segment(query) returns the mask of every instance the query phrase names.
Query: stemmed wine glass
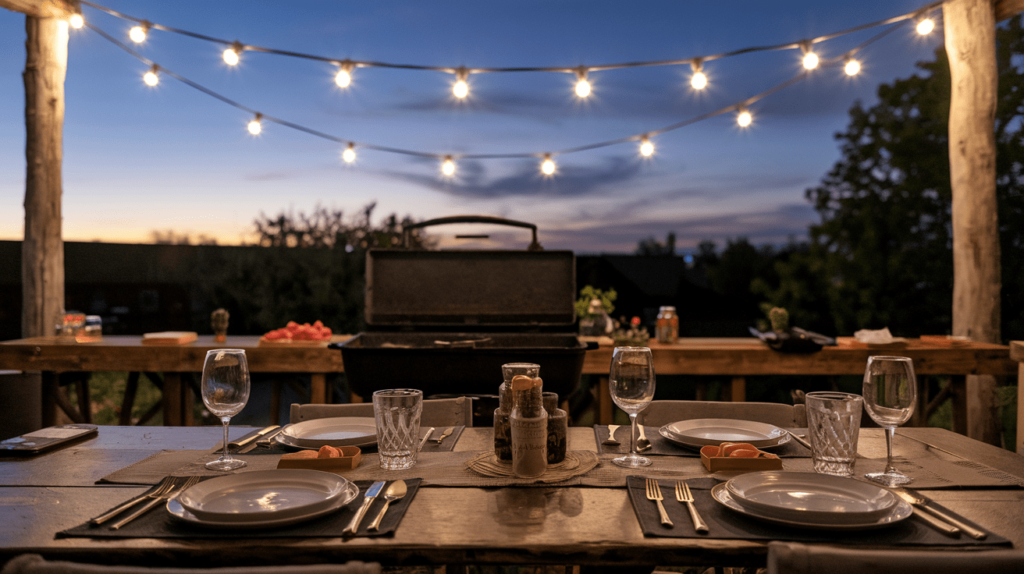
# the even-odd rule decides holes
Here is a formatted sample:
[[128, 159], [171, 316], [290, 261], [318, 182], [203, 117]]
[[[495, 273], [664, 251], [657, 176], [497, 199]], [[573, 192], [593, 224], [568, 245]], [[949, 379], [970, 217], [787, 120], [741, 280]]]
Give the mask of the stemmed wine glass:
[[892, 461], [892, 445], [896, 427], [906, 422], [912, 415], [916, 406], [917, 383], [911, 359], [906, 357], [886, 356], [872, 356], [868, 358], [863, 383], [863, 393], [864, 405], [870, 417], [886, 431], [887, 461], [885, 471], [880, 473], [869, 473], [864, 476], [870, 480], [888, 487], [900, 486], [912, 482], [911, 478], [906, 476], [894, 467]]
[[651, 459], [639, 456], [636, 449], [637, 431], [637, 415], [649, 405], [655, 393], [655, 376], [651, 351], [648, 347], [616, 347], [613, 352], [610, 368], [609, 383], [610, 394], [615, 404], [629, 415], [631, 422], [631, 433], [630, 454], [612, 460], [613, 464], [629, 468], [637, 468], [651, 465]]
[[209, 411], [222, 420], [224, 429], [223, 452], [220, 458], [205, 465], [209, 469], [227, 471], [246, 466], [246, 462], [232, 457], [228, 451], [228, 432], [230, 418], [240, 412], [246, 404], [250, 393], [250, 378], [245, 351], [241, 349], [216, 349], [207, 352], [203, 369], [201, 389], [203, 401]]

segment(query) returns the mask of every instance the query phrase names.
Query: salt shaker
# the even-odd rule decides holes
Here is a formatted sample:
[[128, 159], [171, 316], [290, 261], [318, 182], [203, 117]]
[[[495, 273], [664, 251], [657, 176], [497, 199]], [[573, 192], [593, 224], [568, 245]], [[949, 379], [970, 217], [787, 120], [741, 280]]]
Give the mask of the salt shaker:
[[542, 382], [540, 378], [533, 378], [523, 375], [518, 375], [512, 379], [511, 386], [514, 402], [510, 418], [512, 441], [512, 471], [518, 477], [530, 478], [543, 475], [547, 467], [547, 428], [548, 416], [543, 407], [542, 394]]

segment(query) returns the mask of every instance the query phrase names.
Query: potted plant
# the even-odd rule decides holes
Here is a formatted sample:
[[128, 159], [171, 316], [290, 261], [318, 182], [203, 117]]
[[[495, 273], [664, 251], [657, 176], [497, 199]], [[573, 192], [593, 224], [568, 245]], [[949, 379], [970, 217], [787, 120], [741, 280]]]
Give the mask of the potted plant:
[[581, 336], [607, 336], [611, 334], [614, 328], [614, 323], [609, 315], [614, 309], [614, 304], [617, 294], [614, 289], [603, 290], [587, 285], [580, 292], [580, 297], [575, 304], [576, 313], [579, 318], [579, 332]]

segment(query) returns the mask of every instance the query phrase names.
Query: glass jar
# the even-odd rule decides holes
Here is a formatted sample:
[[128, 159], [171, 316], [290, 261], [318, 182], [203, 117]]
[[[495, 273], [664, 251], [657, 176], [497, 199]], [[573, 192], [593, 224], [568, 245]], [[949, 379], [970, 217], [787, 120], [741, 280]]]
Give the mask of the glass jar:
[[674, 343], [678, 338], [679, 324], [675, 306], [662, 306], [659, 310], [656, 323], [656, 338], [659, 343], [665, 344]]

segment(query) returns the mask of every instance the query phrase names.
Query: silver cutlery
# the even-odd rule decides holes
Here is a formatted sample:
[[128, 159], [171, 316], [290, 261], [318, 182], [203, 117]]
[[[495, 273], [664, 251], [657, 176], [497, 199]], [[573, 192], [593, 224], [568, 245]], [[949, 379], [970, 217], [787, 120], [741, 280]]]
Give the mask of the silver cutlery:
[[602, 442], [603, 445], [607, 445], [616, 446], [622, 444], [614, 438], [615, 431], [622, 425], [608, 425], [608, 438]]
[[180, 478], [175, 481], [175, 486], [167, 491], [154, 498], [142, 507], [123, 519], [111, 525], [111, 530], [117, 530], [150, 510], [162, 502], [176, 496], [199, 482], [200, 476], [191, 476], [186, 478]]
[[663, 497], [657, 479], [646, 479], [646, 498], [655, 502], [660, 514], [661, 524], [670, 528], [674, 526], [667, 513], [662, 503]]
[[452, 434], [454, 430], [454, 427], [448, 427], [436, 440], [436, 444], [440, 445], [444, 439]]
[[637, 425], [639, 432], [639, 437], [637, 440], [637, 452], [643, 452], [652, 448], [652, 443], [646, 438], [644, 429], [643, 425]]
[[691, 516], [696, 533], [707, 533], [709, 530], [707, 525], [698, 512], [694, 504], [694, 498], [687, 483], [683, 481], [677, 481], [675, 484], [675, 492], [677, 501], [681, 502], [686, 504]]
[[258, 432], [236, 441], [232, 441], [227, 444], [230, 449], [239, 449], [255, 442], [263, 436], [281, 427], [277, 425], [272, 425], [262, 429]]
[[435, 427], [430, 427], [420, 442], [418, 446], [417, 451], [421, 451], [424, 446], [431, 436], [435, 430]]
[[378, 481], [373, 483], [365, 493], [363, 502], [356, 514], [343, 532], [343, 534], [356, 534], [360, 523], [373, 501], [378, 495], [382, 489], [385, 483], [384, 481]]
[[141, 495], [133, 498], [103, 514], [94, 518], [90, 519], [90, 523], [98, 525], [102, 524], [110, 520], [110, 519], [145, 499], [150, 498], [156, 498], [165, 492], [169, 491], [175, 484], [175, 478], [167, 476], [159, 483], [155, 489]]
[[398, 480], [391, 483], [384, 494], [385, 503], [372, 523], [368, 527], [369, 532], [378, 530], [380, 523], [389, 507], [391, 502], [403, 498], [407, 492], [407, 486], [404, 480]]
[[947, 524], [947, 526], [964, 532], [973, 538], [980, 540], [987, 537], [987, 533], [971, 526], [939, 509], [934, 507], [930, 506], [931, 500], [925, 496], [915, 491], [904, 488], [895, 488], [891, 491], [913, 506], [916, 511], [924, 511], [919, 514], [923, 519], [926, 515]]
[[261, 448], [272, 448], [274, 443], [274, 438], [283, 431], [284, 431], [286, 427], [281, 427], [265, 435], [260, 439], [238, 451], [238, 454], [244, 454], [258, 447]]

